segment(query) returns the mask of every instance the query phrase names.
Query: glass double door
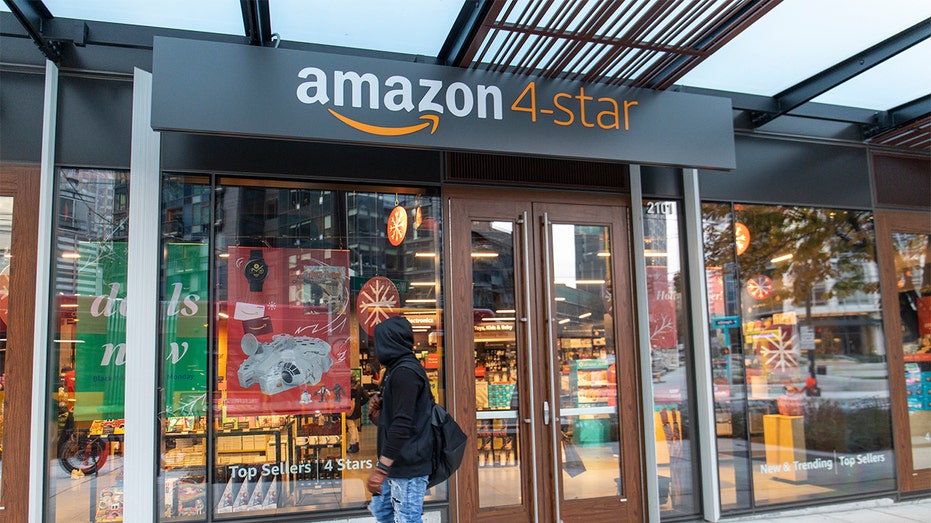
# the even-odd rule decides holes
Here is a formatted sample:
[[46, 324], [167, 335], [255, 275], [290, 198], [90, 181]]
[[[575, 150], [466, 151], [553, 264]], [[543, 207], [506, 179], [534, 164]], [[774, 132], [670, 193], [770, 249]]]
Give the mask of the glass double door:
[[461, 521], [619, 521], [642, 520], [638, 410], [628, 252], [627, 205], [621, 196], [577, 198], [563, 194], [454, 192], [449, 200], [451, 284], [447, 303], [453, 339], [451, 380], [459, 416], [475, 436], [475, 444], [460, 471], [455, 500]]

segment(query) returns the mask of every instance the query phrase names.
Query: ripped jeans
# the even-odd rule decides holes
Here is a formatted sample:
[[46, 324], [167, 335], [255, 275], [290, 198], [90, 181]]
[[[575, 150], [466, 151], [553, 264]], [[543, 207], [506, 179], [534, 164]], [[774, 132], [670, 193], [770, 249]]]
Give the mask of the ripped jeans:
[[[387, 478], [382, 486], [383, 495], [373, 495], [372, 500], [368, 507], [378, 523], [422, 523], [422, 509], [428, 481], [428, 475], [411, 478]], [[385, 494], [386, 490], [391, 494]]]

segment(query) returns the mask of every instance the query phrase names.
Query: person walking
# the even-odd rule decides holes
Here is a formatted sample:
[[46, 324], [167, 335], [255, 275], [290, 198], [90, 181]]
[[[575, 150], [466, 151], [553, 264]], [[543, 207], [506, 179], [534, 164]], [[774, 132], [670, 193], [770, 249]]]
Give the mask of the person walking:
[[410, 323], [404, 317], [396, 316], [387, 319], [374, 328], [374, 341], [376, 356], [384, 368], [380, 394], [373, 395], [369, 403], [370, 418], [378, 424], [377, 447], [378, 458], [367, 480], [367, 488], [373, 495], [369, 508], [378, 523], [399, 523], [422, 522], [423, 502], [432, 466], [433, 435], [430, 423], [433, 401], [428, 379], [422, 366], [413, 353], [413, 331]]
[[347, 419], [347, 443], [348, 441], [347, 453], [358, 453], [360, 449], [360, 431], [362, 415], [362, 408], [369, 400], [369, 394], [365, 391], [356, 375], [352, 373], [350, 394], [351, 398], [351, 410]]

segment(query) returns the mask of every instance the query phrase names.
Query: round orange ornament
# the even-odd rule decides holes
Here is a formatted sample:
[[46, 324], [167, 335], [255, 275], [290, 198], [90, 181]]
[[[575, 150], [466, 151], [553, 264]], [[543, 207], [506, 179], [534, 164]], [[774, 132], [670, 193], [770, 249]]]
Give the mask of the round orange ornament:
[[391, 212], [388, 219], [387, 232], [389, 243], [393, 246], [397, 246], [401, 244], [406, 236], [408, 221], [406, 210], [401, 206], [396, 206]]

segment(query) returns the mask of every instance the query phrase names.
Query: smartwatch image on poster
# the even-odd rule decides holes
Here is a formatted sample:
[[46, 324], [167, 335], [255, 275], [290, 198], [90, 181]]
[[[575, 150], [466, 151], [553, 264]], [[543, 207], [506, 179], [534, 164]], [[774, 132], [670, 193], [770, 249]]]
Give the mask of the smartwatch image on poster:
[[258, 249], [251, 249], [249, 259], [246, 264], [244, 270], [244, 275], [249, 284], [250, 292], [261, 292], [263, 287], [263, 283], [268, 274], [268, 266], [264, 259], [262, 250]]

